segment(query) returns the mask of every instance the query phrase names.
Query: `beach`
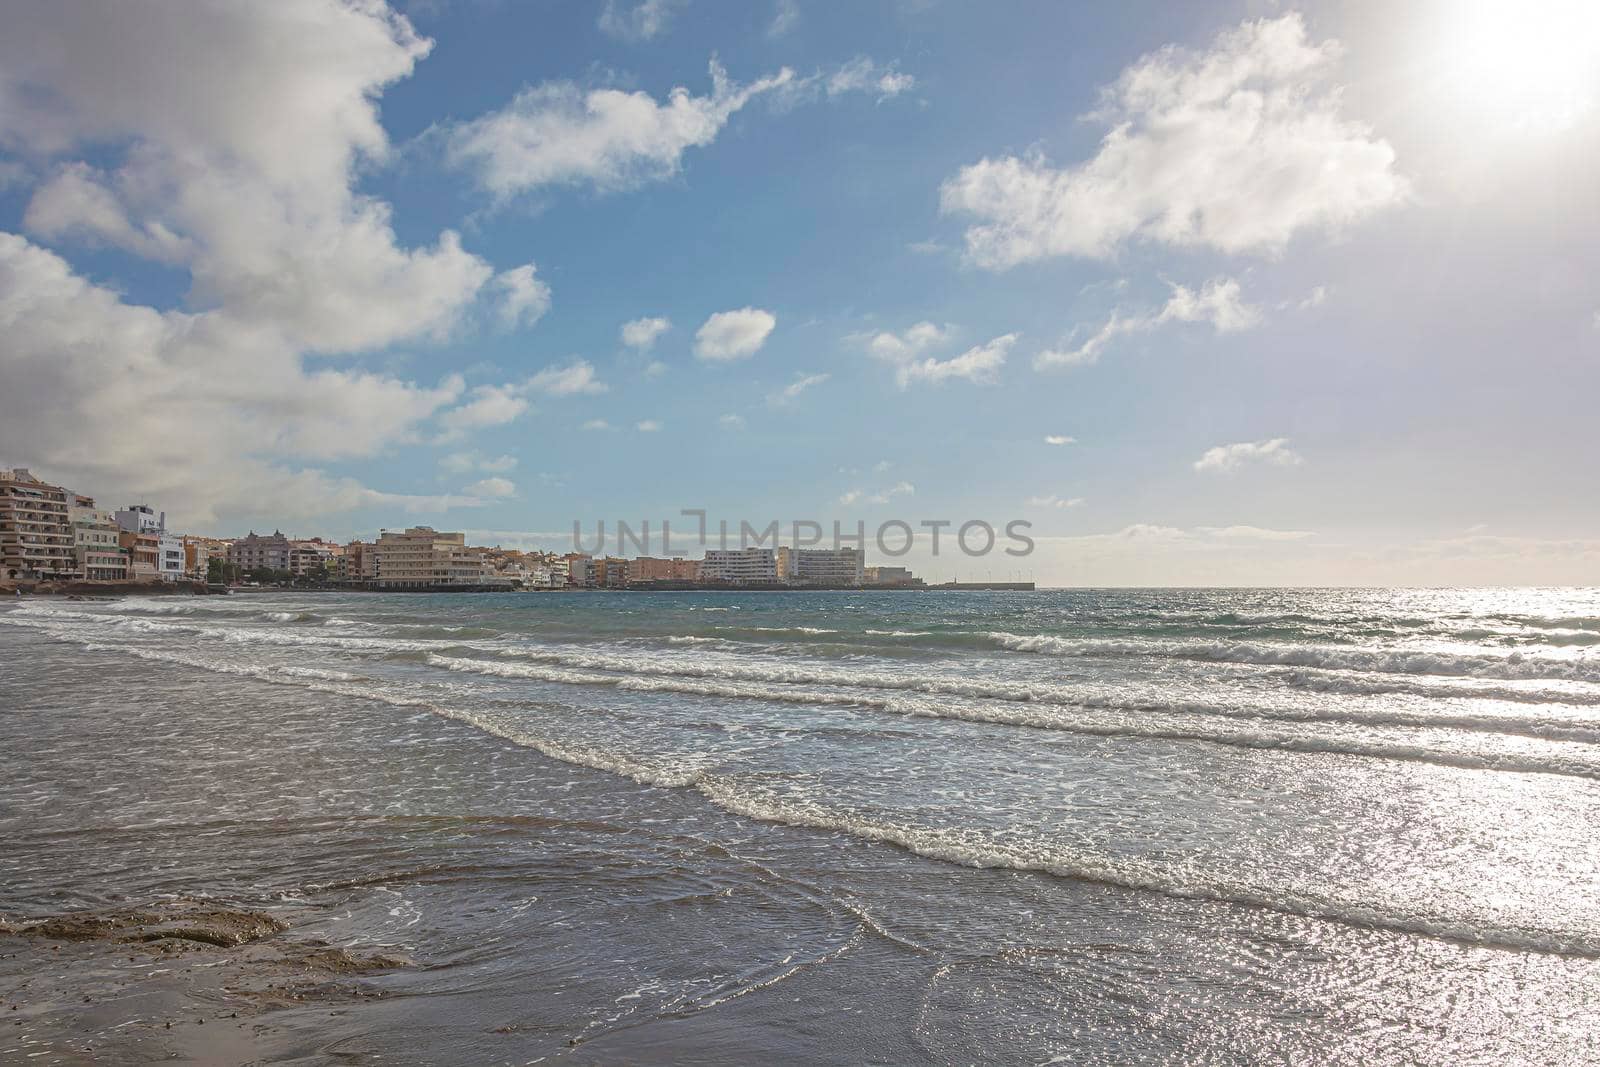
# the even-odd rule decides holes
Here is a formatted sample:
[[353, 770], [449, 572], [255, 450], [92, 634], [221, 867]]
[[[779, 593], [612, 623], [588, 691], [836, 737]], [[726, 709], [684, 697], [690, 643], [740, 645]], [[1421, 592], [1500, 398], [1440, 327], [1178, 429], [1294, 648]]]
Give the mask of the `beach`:
[[0, 606], [0, 742], [9, 771], [0, 785], [0, 1058], [8, 1062], [398, 1062], [402, 1063], [1253, 1062], [1585, 1063], [1600, 1055], [1600, 658], [1600, 593], [1582, 590], [1090, 590], [1025, 593], [593, 593], [575, 596], [299, 594], [80, 601], [35, 597]]

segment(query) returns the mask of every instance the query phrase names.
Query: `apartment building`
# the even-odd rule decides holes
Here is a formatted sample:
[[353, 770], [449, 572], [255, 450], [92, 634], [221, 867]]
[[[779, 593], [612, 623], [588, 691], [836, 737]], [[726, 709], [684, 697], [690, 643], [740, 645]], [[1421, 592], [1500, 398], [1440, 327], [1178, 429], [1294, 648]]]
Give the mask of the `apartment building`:
[[699, 581], [701, 570], [701, 561], [676, 557], [671, 559], [651, 557], [638, 557], [629, 561], [628, 574], [628, 582], [633, 583], [656, 581]]
[[295, 577], [300, 578], [322, 574], [331, 580], [339, 571], [339, 561], [344, 551], [343, 546], [319, 538], [290, 542], [287, 568]]
[[354, 584], [363, 582], [372, 578], [375, 559], [372, 550], [374, 546], [370, 543], [357, 540], [343, 545], [343, 552], [337, 563], [337, 579], [343, 582]]
[[75, 561], [78, 574], [89, 581], [125, 581], [129, 575], [129, 563], [120, 546], [120, 529], [111, 511], [96, 508], [93, 498], [73, 493], [69, 503], [69, 520], [73, 529]]
[[208, 575], [212, 558], [226, 561], [229, 541], [215, 538], [192, 536], [185, 536], [183, 540], [184, 548], [184, 568], [187, 573], [203, 578]]
[[591, 556], [581, 553], [570, 553], [561, 558], [567, 563], [568, 585], [579, 588], [587, 588], [594, 584], [594, 562]]
[[751, 547], [741, 549], [707, 550], [701, 563], [701, 580], [745, 583], [771, 583], [777, 581], [776, 553], [773, 549]]
[[128, 560], [128, 578], [146, 581], [157, 579], [160, 575], [161, 561], [161, 533], [151, 530], [143, 531], [126, 529], [119, 525], [119, 546]]
[[33, 476], [25, 467], [0, 471], [0, 575], [10, 578], [69, 578], [77, 573], [74, 530], [69, 517], [69, 492], [61, 487], [46, 484]]
[[807, 583], [835, 585], [861, 585], [864, 577], [864, 555], [858, 548], [840, 548], [836, 549], [779, 549], [785, 556], [788, 567], [784, 572], [785, 580]]
[[630, 561], [619, 557], [606, 557], [592, 561], [593, 573], [592, 584], [602, 588], [617, 589], [625, 587], [628, 583], [630, 572]]
[[487, 571], [481, 551], [465, 547], [464, 534], [439, 532], [421, 525], [401, 531], [382, 531], [371, 551], [373, 562], [372, 584], [379, 589], [403, 590], [444, 589], [502, 584], [509, 587], [509, 583]]
[[291, 543], [279, 530], [268, 536], [258, 535], [252, 529], [246, 537], [234, 540], [227, 549], [227, 562], [244, 571], [265, 567], [277, 571], [289, 571]]

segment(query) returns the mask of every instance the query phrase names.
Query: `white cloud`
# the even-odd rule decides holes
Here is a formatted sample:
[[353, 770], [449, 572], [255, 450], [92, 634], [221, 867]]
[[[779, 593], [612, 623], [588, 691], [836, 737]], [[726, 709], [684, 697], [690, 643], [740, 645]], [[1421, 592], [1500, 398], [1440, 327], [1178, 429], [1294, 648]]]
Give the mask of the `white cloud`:
[[156, 310], [86, 280], [62, 257], [16, 234], [0, 234], [0, 451], [21, 455], [52, 476], [90, 493], [138, 486], [182, 523], [203, 522], [224, 510], [233, 516], [319, 514], [384, 502], [412, 510], [468, 505], [466, 498], [385, 493], [302, 464], [377, 453], [418, 436], [422, 424], [462, 398], [464, 383], [453, 375], [429, 386], [353, 367], [308, 368], [309, 354], [359, 353], [403, 341], [446, 336], [480, 297], [495, 271], [445, 230], [430, 247], [401, 247], [386, 202], [355, 191], [355, 174], [385, 161], [390, 150], [376, 107], [384, 86], [408, 75], [432, 45], [382, 5], [287, 1], [217, 7], [36, 4], [9, 12], [0, 43], [0, 142], [37, 163], [24, 225], [53, 242], [110, 244], [188, 274], [187, 309]]
[[663, 428], [663, 424], [659, 420], [648, 419], [637, 422], [635, 427], [637, 431], [646, 433], [657, 432]]
[[884, 504], [898, 497], [915, 495], [915, 486], [907, 481], [901, 481], [886, 489], [872, 490], [858, 488], [847, 491], [838, 498], [838, 504], [847, 507], [857, 503]]
[[84, 163], [67, 163], [49, 180], [36, 189], [26, 209], [23, 225], [30, 232], [49, 239], [62, 240], [81, 239], [91, 243], [102, 243], [123, 249], [143, 258], [169, 263], [180, 263], [194, 253], [193, 243], [176, 235], [158, 220], [151, 219], [136, 227], [116, 195], [105, 184], [106, 179]]
[[1321, 306], [1326, 301], [1329, 291], [1326, 285], [1317, 285], [1297, 305], [1299, 309], [1305, 310]]
[[762, 347], [776, 325], [776, 317], [768, 311], [751, 307], [716, 313], [710, 316], [696, 333], [694, 352], [699, 359], [709, 361], [730, 361], [750, 357]]
[[958, 356], [943, 361], [930, 357], [900, 364], [897, 370], [897, 384], [903, 389], [916, 382], [939, 384], [952, 379], [962, 379], [981, 384], [992, 383], [1019, 335], [1012, 333], [997, 337], [983, 345], [975, 346]]
[[468, 486], [462, 491], [468, 495], [479, 498], [487, 498], [500, 499], [514, 496], [516, 492], [516, 485], [511, 481], [502, 477], [489, 477]]
[[620, 329], [621, 342], [628, 347], [640, 352], [645, 352], [651, 349], [657, 339], [671, 328], [670, 320], [664, 317], [646, 317], [626, 322]]
[[503, 293], [499, 309], [500, 323], [507, 329], [534, 325], [551, 307], [551, 291], [548, 285], [536, 277], [536, 264], [531, 263], [499, 273], [493, 283]]
[[926, 352], [948, 343], [954, 334], [953, 328], [923, 321], [898, 334], [886, 330], [873, 334], [857, 334], [847, 338], [863, 345], [868, 354], [895, 367], [897, 384], [902, 390], [915, 382], [940, 383], [955, 377], [981, 383], [991, 383], [1019, 335], [1013, 333], [998, 337], [983, 345], [973, 347], [956, 357], [942, 361], [930, 356], [918, 359]]
[[746, 419], [741, 415], [734, 413], [729, 413], [721, 416], [718, 421], [721, 426], [728, 429], [744, 429], [747, 424]]
[[606, 419], [596, 419], [588, 420], [582, 424], [581, 428], [586, 431], [603, 431], [608, 430], [612, 427]]
[[1299, 541], [1316, 536], [1312, 531], [1286, 530], [1278, 530], [1247, 525], [1234, 525], [1225, 527], [1197, 527], [1198, 532], [1209, 537], [1226, 540], [1263, 541]]
[[874, 92], [880, 101], [891, 98], [911, 89], [915, 83], [914, 77], [897, 71], [893, 64], [883, 66], [864, 56], [855, 58], [825, 78], [824, 83], [825, 93], [830, 97], [853, 92]]
[[1089, 365], [1097, 362], [1104, 348], [1120, 335], [1154, 330], [1170, 322], [1207, 322], [1219, 333], [1235, 332], [1253, 327], [1261, 321], [1260, 309], [1242, 302], [1240, 285], [1235, 279], [1218, 279], [1209, 280], [1198, 292], [1181, 285], [1172, 285], [1172, 294], [1158, 313], [1126, 313], [1116, 310], [1103, 326], [1076, 348], [1043, 350], [1035, 356], [1034, 368]]
[[11, 14], [0, 49], [0, 139], [31, 154], [58, 158], [92, 146], [116, 145], [104, 171], [69, 161], [35, 192], [27, 216], [40, 235], [53, 239], [86, 237], [188, 269], [194, 306], [221, 309], [241, 328], [270, 330], [302, 348], [328, 352], [361, 350], [449, 330], [493, 273], [488, 264], [463, 250], [455, 233], [445, 230], [432, 248], [399, 248], [386, 203], [354, 192], [353, 175], [359, 163], [385, 160], [389, 147], [374, 102], [385, 85], [406, 76], [431, 47], [403, 18], [379, 6], [285, 0], [281, 3], [216, 8], [203, 19], [181, 5], [148, 9], [46, 4]]
[[518, 464], [517, 457], [509, 455], [501, 455], [497, 457], [487, 457], [476, 451], [453, 452], [439, 458], [439, 465], [447, 471], [459, 474], [476, 470], [488, 473], [504, 474], [514, 470]]
[[1026, 504], [1031, 507], [1064, 509], [1079, 506], [1085, 501], [1083, 497], [1074, 497], [1068, 498], [1052, 494], [1031, 497], [1027, 499]]
[[931, 322], [924, 321], [916, 324], [900, 335], [886, 330], [870, 335], [856, 335], [854, 339], [863, 341], [869, 354], [877, 358], [893, 363], [902, 363], [917, 357], [927, 350], [945, 343], [950, 339], [952, 331], [950, 326], [941, 327]]
[[715, 60], [710, 66], [713, 88], [709, 96], [695, 97], [682, 87], [671, 90], [666, 103], [658, 103], [648, 93], [605, 88], [584, 91], [571, 82], [553, 82], [522, 90], [506, 107], [456, 127], [449, 135], [448, 154], [456, 164], [473, 167], [483, 188], [502, 198], [544, 186], [588, 184], [605, 191], [626, 189], [678, 173], [685, 150], [711, 144], [732, 115], [758, 95], [789, 85], [795, 78], [788, 68], [743, 87], [731, 82]]
[[826, 373], [806, 375], [797, 375], [796, 379], [779, 391], [768, 396], [768, 403], [776, 406], [782, 406], [794, 403], [805, 391], [830, 379], [831, 375]]
[[1068, 435], [1048, 435], [1043, 439], [1047, 445], [1056, 446], [1070, 445], [1076, 443], [1076, 438]]
[[606, 0], [597, 24], [600, 30], [608, 35], [623, 41], [636, 42], [649, 41], [664, 31], [679, 4], [672, 0], [644, 0], [630, 7], [615, 0]]
[[577, 360], [567, 366], [546, 368], [519, 382], [496, 385], [480, 385], [471, 390], [465, 403], [443, 413], [438, 420], [441, 430], [437, 443], [459, 440], [469, 432], [512, 422], [530, 409], [533, 396], [542, 395], [561, 397], [605, 392], [609, 388], [597, 379], [593, 366], [585, 360]]
[[598, 380], [594, 367], [588, 361], [579, 359], [565, 367], [543, 369], [527, 379], [521, 388], [526, 392], [543, 393], [554, 396], [565, 396], [602, 393], [608, 391], [608, 386]]
[[775, 39], [785, 35], [798, 24], [801, 14], [797, 0], [777, 0], [773, 17], [767, 28], [766, 34], [769, 39]]
[[506, 424], [521, 416], [530, 408], [526, 390], [516, 385], [480, 385], [469, 392], [467, 402], [442, 414], [438, 420], [442, 430], [440, 441], [458, 440], [470, 431]]
[[985, 159], [958, 172], [941, 187], [942, 211], [980, 220], [966, 231], [967, 255], [977, 265], [996, 270], [1051, 256], [1110, 258], [1129, 238], [1237, 252], [1276, 253], [1300, 230], [1336, 230], [1407, 197], [1408, 183], [1393, 170], [1395, 151], [1366, 125], [1343, 117], [1339, 92], [1325, 86], [1339, 51], [1338, 42], [1309, 43], [1300, 14], [1245, 23], [1219, 36], [1205, 54], [1169, 47], [1142, 57], [1105, 90], [1097, 117], [1111, 126], [1093, 159], [1058, 170], [1039, 156]]
[[1254, 442], [1243, 442], [1214, 447], [1206, 451], [1192, 466], [1198, 472], [1230, 473], [1247, 464], [1259, 464], [1275, 466], [1294, 466], [1303, 462], [1302, 457], [1289, 448], [1287, 438], [1275, 438]]

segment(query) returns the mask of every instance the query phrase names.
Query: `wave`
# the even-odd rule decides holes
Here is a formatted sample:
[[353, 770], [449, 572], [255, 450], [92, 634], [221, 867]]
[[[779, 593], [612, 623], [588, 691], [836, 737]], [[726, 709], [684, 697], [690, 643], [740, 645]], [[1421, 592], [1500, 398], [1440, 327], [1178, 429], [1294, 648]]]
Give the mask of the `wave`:
[[1600, 660], [1536, 657], [1514, 652], [1504, 655], [1475, 653], [1463, 654], [1422, 651], [1363, 649], [1305, 645], [1271, 645], [1240, 642], [1167, 642], [1099, 640], [993, 632], [983, 635], [1004, 649], [1070, 657], [1158, 657], [1383, 673], [1534, 679], [1600, 681]]
[[[1476, 770], [1560, 775], [1600, 780], [1600, 761], [1586, 750], [1570, 751], [1580, 741], [1558, 736], [1545, 739], [1540, 752], [1469, 751], [1403, 740], [1295, 733], [1281, 729], [1284, 722], [1198, 705], [1168, 707], [1155, 712], [1166, 721], [1128, 719], [1128, 712], [1152, 713], [1151, 706], [1118, 706], [1111, 702], [1022, 708], [923, 701], [906, 697], [839, 690], [832, 691], [691, 678], [637, 676], [430, 655], [427, 662], [454, 672], [581, 686], [610, 686], [624, 691], [656, 692], [820, 706], [863, 707], [897, 715], [1022, 727], [1098, 737], [1206, 743], [1246, 749], [1400, 760]], [[1415, 716], [1410, 722], [1378, 724], [1447, 729], [1459, 724]], [[1309, 716], [1287, 723], [1367, 727], [1374, 725]], [[1586, 739], [1595, 740], [1600, 734], [1591, 729]], [[1231, 725], [1229, 720], [1247, 720], [1247, 725]], [[1481, 728], [1483, 720], [1469, 720]]]
[[978, 839], [959, 831], [915, 827], [752, 793], [729, 780], [707, 775], [693, 782], [695, 788], [723, 810], [761, 821], [841, 833], [864, 840], [886, 843], [928, 858], [975, 868], [1022, 870], [1178, 898], [1258, 908], [1299, 917], [1493, 947], [1600, 958], [1600, 934], [1507, 925], [1475, 917], [1407, 912], [1332, 893], [1280, 886], [1261, 886], [1176, 864], [1093, 855], [1084, 851], [1025, 846]]

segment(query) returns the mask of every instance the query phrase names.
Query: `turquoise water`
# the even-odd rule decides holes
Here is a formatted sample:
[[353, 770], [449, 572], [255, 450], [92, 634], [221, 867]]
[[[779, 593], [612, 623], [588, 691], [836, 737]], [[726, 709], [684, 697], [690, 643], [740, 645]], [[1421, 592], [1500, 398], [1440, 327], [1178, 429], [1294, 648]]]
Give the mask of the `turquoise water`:
[[858, 1046], [879, 1062], [1361, 1060], [1591, 1062], [1600, 1052], [1600, 590], [1174, 591], [1006, 593], [413, 595], [263, 594], [93, 602], [32, 599], [0, 613], [4, 745], [16, 758], [0, 799], [10, 851], [0, 910], [28, 914], [196, 891], [287, 911], [299, 927], [350, 945], [397, 947], [429, 966], [376, 980], [408, 994], [407, 1016], [374, 1005], [326, 1026], [405, 1059], [422, 1026], [443, 1027], [439, 1058], [461, 1062], [563, 1058], [838, 1061]]

